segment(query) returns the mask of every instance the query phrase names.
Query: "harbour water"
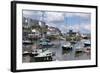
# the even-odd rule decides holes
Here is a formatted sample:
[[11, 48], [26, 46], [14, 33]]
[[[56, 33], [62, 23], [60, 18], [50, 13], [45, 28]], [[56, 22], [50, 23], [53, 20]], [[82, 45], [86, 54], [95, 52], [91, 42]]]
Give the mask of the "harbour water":
[[[70, 45], [73, 46], [71, 51], [70, 51], [63, 53], [63, 51], [62, 47], [64, 44], [68, 44], [69, 42], [68, 41], [60, 40], [61, 41], [57, 40], [59, 41], [52, 41], [50, 42], [55, 44], [55, 46], [50, 47], [46, 47], [49, 51], [54, 53], [56, 55], [54, 56], [53, 57], [53, 61], [57, 61], [55, 60], [60, 61], [65, 61], [78, 60], [87, 60], [91, 59], [91, 54], [87, 54], [86, 52], [83, 52], [78, 55], [75, 54], [76, 50], [76, 47], [79, 46], [83, 46], [82, 41], [75, 43], [77, 44]], [[23, 62], [29, 62], [31, 59], [31, 62], [34, 62], [34, 57], [25, 56], [24, 58], [23, 56]], [[29, 45], [26, 49], [26, 50], [31, 51], [32, 51], [32, 49], [34, 50], [34, 48], [31, 47], [34, 47], [34, 45]], [[84, 48], [84, 49], [86, 48], [82, 47], [80, 49]], [[27, 49], [27, 48], [31, 48], [31, 49]], [[24, 48], [25, 50], [25, 47]]]

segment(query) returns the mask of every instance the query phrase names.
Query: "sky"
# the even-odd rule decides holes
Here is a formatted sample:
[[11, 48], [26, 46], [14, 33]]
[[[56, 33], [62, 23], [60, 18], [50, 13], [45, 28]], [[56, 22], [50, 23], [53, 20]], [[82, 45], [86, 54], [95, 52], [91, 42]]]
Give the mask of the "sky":
[[73, 31], [78, 32], [79, 31], [81, 33], [90, 33], [91, 31], [91, 14], [89, 13], [85, 13], [73, 12], [75, 11], [71, 12], [62, 12], [48, 11], [42, 11], [28, 10], [23, 10], [23, 16], [26, 17], [34, 19], [39, 20], [46, 22], [47, 25], [50, 26], [56, 27], [60, 29], [62, 33], [66, 33], [70, 30], [72, 29]]

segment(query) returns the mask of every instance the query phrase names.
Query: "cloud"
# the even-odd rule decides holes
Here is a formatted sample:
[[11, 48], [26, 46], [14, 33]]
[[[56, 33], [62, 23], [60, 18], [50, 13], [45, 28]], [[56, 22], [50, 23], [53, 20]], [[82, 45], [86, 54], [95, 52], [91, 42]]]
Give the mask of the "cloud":
[[45, 14], [46, 18], [44, 19], [48, 22], [59, 21], [65, 20], [64, 19], [63, 13], [59, 12], [46, 12], [46, 16]]
[[82, 24], [81, 23], [80, 28], [87, 31], [91, 31], [91, 24]]
[[80, 13], [76, 12], [78, 13], [74, 12], [69, 12], [65, 14], [66, 17], [70, 17], [77, 16], [83, 18], [90, 18], [91, 14], [89, 13]]
[[51, 26], [59, 28], [61, 31], [65, 33], [66, 32], [68, 32], [68, 30], [73, 29], [75, 31], [86, 32], [90, 32], [91, 30], [91, 14], [89, 13], [80, 13], [76, 12], [78, 13], [74, 12], [65, 12], [67, 13], [59, 12], [50, 12], [44, 11], [46, 12], [41, 11], [37, 11], [31, 10], [33, 11], [29, 10], [31, 11], [27, 10], [24, 10], [23, 13], [24, 16], [29, 17], [33, 19], [42, 20], [43, 19], [49, 27], [50, 26]]
[[79, 25], [79, 24], [72, 25], [71, 27], [71, 25], [67, 26], [67, 30], [68, 30], [72, 29], [73, 31], [78, 32], [78, 31], [82, 33], [90, 33], [91, 31], [91, 25], [89, 24], [83, 24], [85, 23]]
[[64, 18], [63, 13], [59, 12], [50, 12], [42, 11], [28, 10], [24, 10], [23, 12], [23, 16], [32, 18], [33, 19], [44, 20], [42, 21], [49, 22], [54, 22], [59, 21], [57, 22], [64, 20]]
[[23, 10], [23, 16], [26, 17], [34, 19], [40, 20], [41, 15], [42, 17], [42, 12], [41, 11], [29, 10]]
[[68, 26], [69, 31], [71, 29], [72, 29], [77, 32], [78, 31], [80, 30], [79, 25], [75, 25], [71, 26], [72, 25]]
[[91, 25], [89, 24], [79, 24], [81, 25], [77, 24], [73, 25], [65, 24], [61, 23], [63, 24], [59, 24], [49, 23], [46, 25], [56, 27], [60, 29], [62, 33], [70, 32], [68, 31], [72, 29], [74, 32], [89, 33], [91, 32]]
[[38, 16], [42, 15], [42, 12], [41, 11], [29, 10], [23, 10], [23, 14], [26, 15], [33, 15], [31, 16], [36, 15], [40, 15]]

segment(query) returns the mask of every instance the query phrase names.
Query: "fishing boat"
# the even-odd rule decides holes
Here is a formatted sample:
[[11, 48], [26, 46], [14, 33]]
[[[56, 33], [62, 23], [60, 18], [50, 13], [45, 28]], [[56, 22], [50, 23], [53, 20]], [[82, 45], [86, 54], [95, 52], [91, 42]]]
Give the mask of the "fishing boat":
[[51, 41], [47, 39], [40, 39], [40, 41], [39, 45], [46, 46], [53, 46], [53, 43], [49, 42]]
[[89, 56], [91, 52], [91, 44], [90, 40], [88, 40], [84, 42], [84, 52], [88, 54]]
[[35, 62], [41, 62], [48, 61], [52, 61], [53, 59], [53, 53], [48, 50], [45, 51], [40, 53], [36, 56], [34, 58]]
[[25, 45], [29, 45], [33, 44], [32, 41], [27, 40], [23, 40], [22, 43]]
[[85, 42], [84, 40], [84, 47], [90, 47], [91, 45], [91, 44], [90, 40], [86, 40]]
[[76, 57], [81, 56], [84, 52], [84, 47], [82, 43], [83, 42], [78, 42], [74, 47], [75, 55]]
[[25, 51], [24, 50], [23, 55], [29, 55], [31, 53], [27, 51]]
[[67, 43], [63, 45], [62, 48], [62, 52], [63, 54], [68, 53], [74, 49], [72, 48], [71, 43]]
[[70, 41], [71, 44], [76, 44], [78, 42], [76, 41]]

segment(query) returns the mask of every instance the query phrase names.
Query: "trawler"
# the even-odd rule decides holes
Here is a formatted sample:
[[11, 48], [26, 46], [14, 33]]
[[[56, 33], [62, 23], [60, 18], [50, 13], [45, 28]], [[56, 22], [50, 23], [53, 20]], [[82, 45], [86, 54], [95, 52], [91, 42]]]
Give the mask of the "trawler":
[[51, 61], [53, 61], [53, 55], [54, 57], [53, 53], [54, 52], [52, 52], [47, 49], [48, 50], [43, 51], [39, 53], [38, 54], [38, 55], [34, 57], [34, 61], [37, 62], [38, 62]]
[[73, 48], [71, 44], [72, 43], [67, 42], [69, 43], [64, 44], [62, 47], [62, 53], [64, 54], [69, 52], [73, 50]]
[[84, 47], [90, 47], [91, 46], [91, 42], [89, 40], [85, 40], [87, 41], [84, 41]]

